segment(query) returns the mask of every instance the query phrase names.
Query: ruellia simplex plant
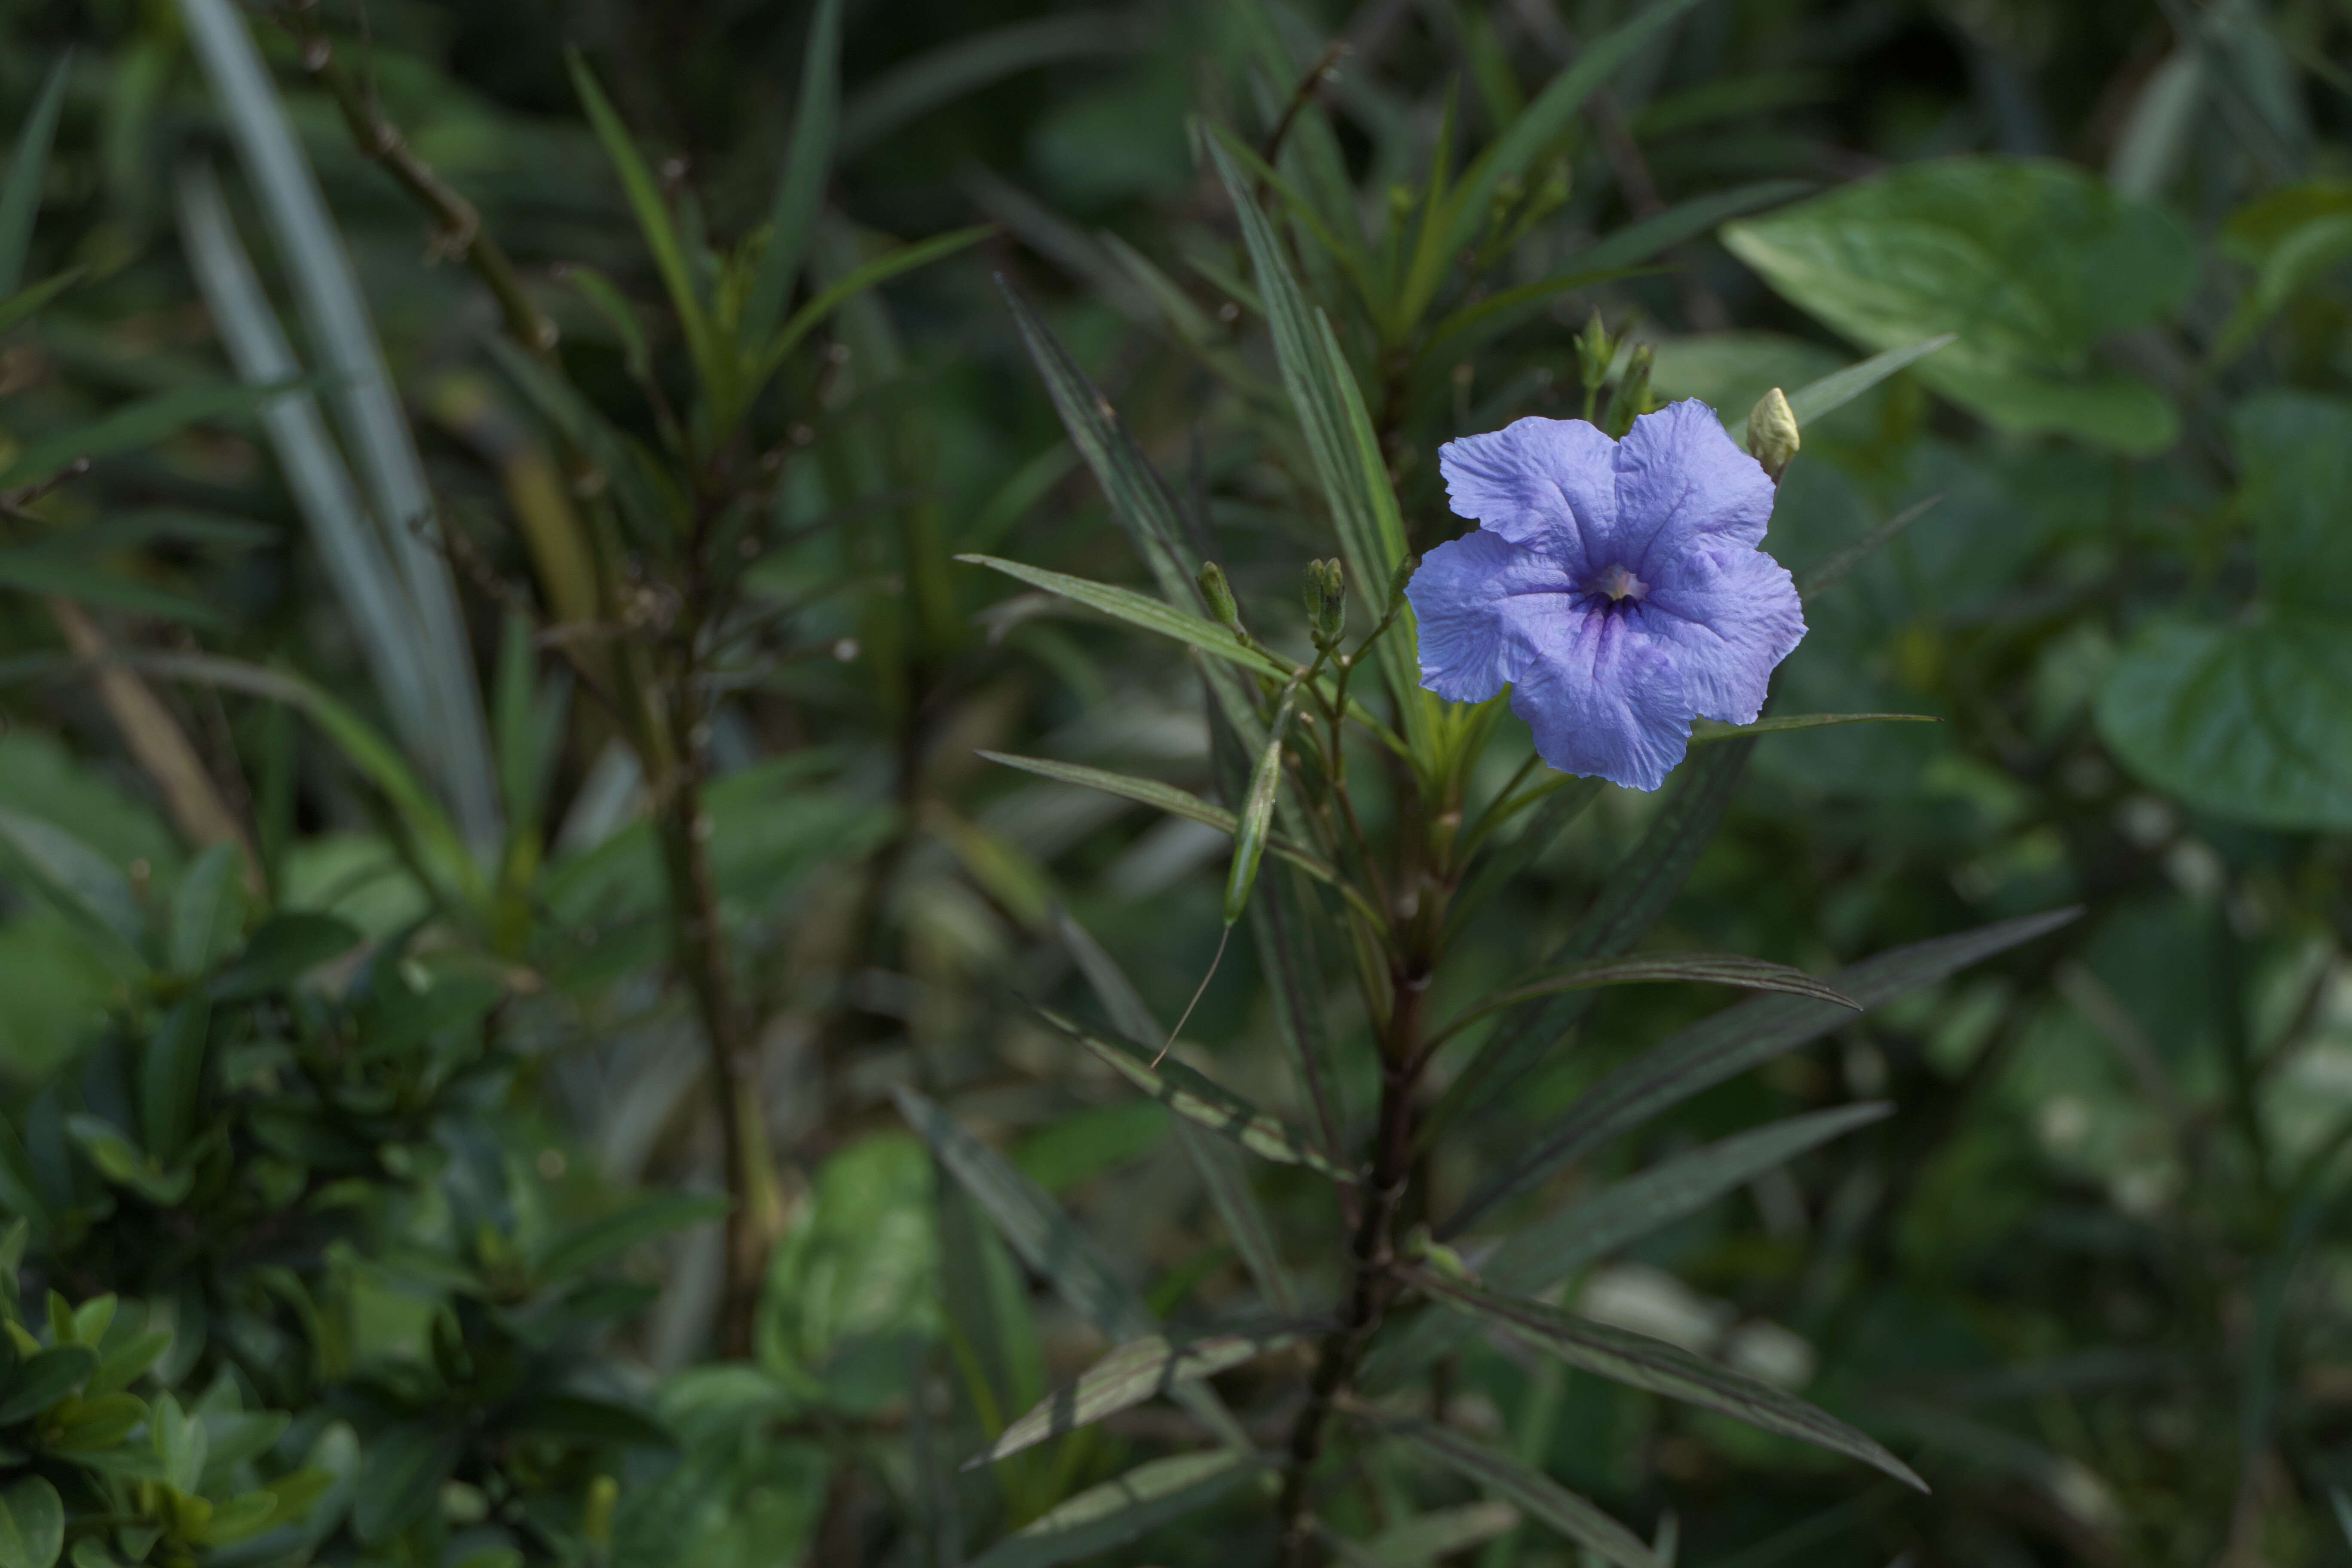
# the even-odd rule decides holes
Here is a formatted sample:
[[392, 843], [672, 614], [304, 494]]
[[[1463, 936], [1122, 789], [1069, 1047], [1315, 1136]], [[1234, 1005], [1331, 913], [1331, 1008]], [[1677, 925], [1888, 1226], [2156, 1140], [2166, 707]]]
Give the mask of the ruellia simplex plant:
[[[1444, 1489], [1409, 1478], [1449, 1472], [1622, 1568], [1672, 1562], [1672, 1520], [1648, 1542], [1541, 1470], [1445, 1420], [1447, 1361], [1482, 1330], [1571, 1367], [1830, 1449], [1922, 1487], [1905, 1462], [1864, 1432], [1765, 1381], [1559, 1306], [1559, 1290], [1590, 1264], [1889, 1109], [1871, 1102], [1812, 1111], [1691, 1150], [1549, 1212], [1528, 1212], [1539, 1184], [1669, 1109], [1871, 1008], [2064, 924], [2070, 910], [2026, 917], [1882, 953], [1826, 979], [1736, 954], [1633, 952], [1676, 894], [1765, 733], [1906, 714], [1761, 715], [1772, 668], [1803, 637], [1806, 608], [1892, 530], [1884, 528], [1797, 581], [1759, 549], [1802, 426], [1943, 343], [1907, 345], [1759, 406], [1734, 434], [1701, 402], [1653, 407], [1645, 362], [1594, 321], [1581, 339], [1582, 418], [1530, 418], [1445, 443], [1438, 458], [1454, 514], [1480, 526], [1415, 557], [1398, 479], [1419, 343], [1468, 329], [1423, 320], [1444, 306], [1488, 318], [1453, 261], [1496, 253], [1528, 205], [1523, 167], [1647, 22], [1596, 47], [1451, 183], [1443, 155], [1424, 191], [1390, 204], [1391, 231], [1354, 245], [1258, 151], [1218, 131], [1201, 137], [1234, 210], [1273, 350], [1292, 437], [1336, 554], [1306, 564], [1304, 647], [1291, 647], [1191, 542], [1179, 504], [1100, 395], [1017, 292], [1009, 302], [1068, 430], [1150, 573], [1156, 595], [982, 555], [963, 558], [1181, 646], [1199, 670], [1216, 738], [1222, 804], [1155, 782], [1050, 759], [994, 754], [1005, 766], [1124, 796], [1233, 836], [1223, 924], [1249, 924], [1300, 1103], [1296, 1119], [1261, 1108], [1199, 1070], [1083, 931], [1068, 934], [1108, 1028], [1042, 1009], [1045, 1022], [1165, 1106], [1252, 1283], [1250, 1311], [1194, 1331], [1164, 1325], [1053, 1200], [922, 1094], [900, 1090], [904, 1113], [1013, 1251], [1115, 1348], [1017, 1419], [991, 1419], [984, 1373], [961, 1363], [992, 1465], [1163, 1394], [1186, 1408], [1213, 1446], [1156, 1457], [1020, 1524], [983, 1561], [1046, 1563], [1087, 1554], [1236, 1495], [1265, 1500], [1277, 1562], [1371, 1561], [1381, 1486], [1403, 1485], [1417, 1510]], [[1571, 1035], [1603, 986], [1675, 981], [1734, 985], [1766, 994], [1687, 1027], [1606, 1073], [1524, 1147], [1464, 1153], [1477, 1173], [1464, 1197], [1433, 1208], [1432, 1158]], [[1603, 782], [1668, 793], [1570, 934], [1512, 984], [1440, 1011], [1476, 911], [1599, 796]], [[1279, 1254], [1244, 1160], [1314, 1172], [1332, 1202], [1329, 1251], [1302, 1268]], [[1255, 1409], [1232, 1409], [1212, 1378], [1264, 1358]], [[1321, 932], [1338, 932], [1352, 995], [1326, 1003]], [[1347, 278], [1359, 297], [1318, 301], [1303, 277]], [[1375, 1103], [1352, 1115], [1338, 1086], [1370, 1079]], [[1372, 349], [1369, 379], [1347, 345]], [[1287, 237], [1262, 203], [1281, 198]]]

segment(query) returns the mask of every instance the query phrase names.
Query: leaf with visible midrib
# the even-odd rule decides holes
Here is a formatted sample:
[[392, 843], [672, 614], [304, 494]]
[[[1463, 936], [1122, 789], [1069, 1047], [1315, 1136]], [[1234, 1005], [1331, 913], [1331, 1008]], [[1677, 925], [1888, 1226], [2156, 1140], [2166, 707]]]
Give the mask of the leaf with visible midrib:
[[1154, 1459], [1067, 1500], [976, 1558], [968, 1568], [1043, 1568], [1096, 1555], [1137, 1539], [1147, 1531], [1213, 1503], [1266, 1463], [1254, 1453], [1227, 1449]]
[[2185, 232], [2163, 211], [2120, 197], [2095, 176], [2053, 160], [1972, 157], [1925, 161], [1721, 231], [1724, 244], [1790, 300], [1853, 340], [1885, 351], [1937, 332], [1957, 332], [1955, 343], [1921, 363], [1914, 373], [1927, 384], [2006, 430], [2059, 432], [2128, 453], [2150, 454], [2169, 445], [2178, 434], [2178, 417], [2166, 397], [2139, 381], [2097, 369], [2093, 355], [2103, 339], [2160, 321], [2185, 299], [2196, 275], [2196, 256]]
[[1212, 1335], [1183, 1343], [1156, 1334], [1118, 1346], [1008, 1426], [988, 1447], [961, 1468], [972, 1470], [1141, 1403], [1181, 1384], [1213, 1375], [1289, 1344], [1298, 1337], [1296, 1330], [1285, 1328], [1253, 1333], [1237, 1332]]
[[1755, 1426], [1854, 1458], [1924, 1492], [1928, 1489], [1916, 1473], [1874, 1439], [1812, 1405], [1753, 1377], [1704, 1359], [1667, 1342], [1531, 1301], [1498, 1294], [1460, 1282], [1430, 1278], [1423, 1283], [1446, 1306], [1502, 1327], [1529, 1345], [1577, 1368], [1632, 1387], [1709, 1409]]
[[1447, 1427], [1378, 1413], [1360, 1406], [1357, 1410], [1374, 1426], [1468, 1479], [1489, 1488], [1533, 1519], [1622, 1568], [1664, 1568], [1654, 1552], [1625, 1527], [1588, 1500], [1519, 1461], [1488, 1448]]

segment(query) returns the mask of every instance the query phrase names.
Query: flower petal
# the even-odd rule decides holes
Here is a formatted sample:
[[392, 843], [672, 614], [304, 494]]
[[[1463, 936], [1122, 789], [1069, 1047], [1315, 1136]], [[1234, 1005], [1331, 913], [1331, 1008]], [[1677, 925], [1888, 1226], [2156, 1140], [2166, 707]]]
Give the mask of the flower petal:
[[1496, 432], [1456, 438], [1442, 446], [1438, 456], [1454, 512], [1517, 544], [1541, 545], [1560, 556], [1571, 574], [1580, 580], [1593, 570], [1592, 549], [1615, 531], [1619, 487], [1614, 463], [1616, 444], [1590, 422], [1528, 416]]
[[1565, 623], [1580, 617], [1573, 581], [1551, 555], [1513, 544], [1484, 528], [1428, 552], [1405, 590], [1418, 622], [1419, 659], [1423, 687], [1450, 700], [1475, 702], [1490, 699], [1513, 679], [1541, 647], [1566, 636]]
[[1692, 716], [1671, 649], [1644, 631], [1640, 616], [1618, 611], [1582, 616], [1572, 636], [1554, 640], [1528, 664], [1514, 685], [1511, 710], [1531, 725], [1538, 754], [1555, 769], [1645, 791], [1656, 789], [1685, 753]]
[[1775, 487], [1758, 462], [1733, 444], [1712, 408], [1689, 398], [1638, 418], [1615, 452], [1617, 542], [1625, 564], [1645, 581], [1654, 581], [1665, 563], [1688, 550], [1757, 545], [1763, 538], [1775, 501]]
[[1754, 721], [1761, 707], [1773, 668], [1800, 643], [1807, 629], [1790, 573], [1759, 551], [1735, 549], [1691, 552], [1665, 563], [1639, 611], [1643, 627], [1652, 637], [1672, 647], [1686, 700], [1699, 715], [1739, 725]]

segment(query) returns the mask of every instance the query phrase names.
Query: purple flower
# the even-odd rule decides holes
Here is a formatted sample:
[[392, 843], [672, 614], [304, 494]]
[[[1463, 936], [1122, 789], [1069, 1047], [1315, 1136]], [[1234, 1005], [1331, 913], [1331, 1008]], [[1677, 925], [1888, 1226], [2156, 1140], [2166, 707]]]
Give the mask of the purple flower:
[[1510, 684], [1512, 710], [1531, 725], [1538, 754], [1555, 769], [1652, 791], [1684, 757], [1694, 716], [1747, 724], [1758, 716], [1772, 670], [1806, 632], [1790, 574], [1758, 549], [1772, 510], [1776, 489], [1759, 464], [1735, 446], [1707, 405], [1691, 399], [1639, 418], [1621, 443], [1585, 421], [1526, 417], [1497, 432], [1455, 439], [1440, 449], [1453, 510], [1484, 526], [1428, 552], [1406, 590], [1419, 622], [1423, 686], [1453, 701], [1485, 701]]

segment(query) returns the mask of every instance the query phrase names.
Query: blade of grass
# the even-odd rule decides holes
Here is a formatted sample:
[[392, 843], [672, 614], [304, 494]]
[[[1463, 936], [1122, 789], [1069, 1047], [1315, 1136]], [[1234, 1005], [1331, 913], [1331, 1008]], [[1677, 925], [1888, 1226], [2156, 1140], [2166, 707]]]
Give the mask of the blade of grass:
[[0, 300], [14, 295], [21, 282], [49, 161], [50, 153], [62, 109], [71, 59], [69, 52], [53, 65], [20, 132], [5, 182], [0, 182]]

